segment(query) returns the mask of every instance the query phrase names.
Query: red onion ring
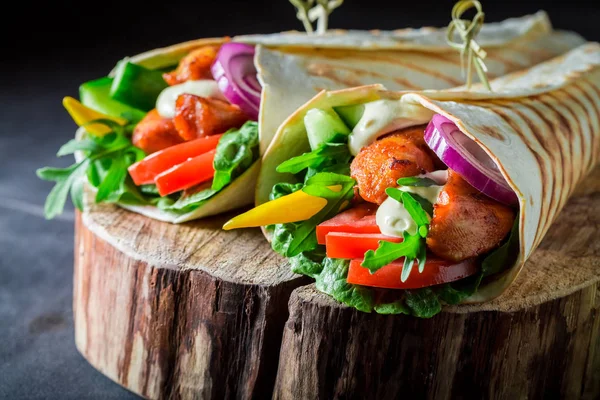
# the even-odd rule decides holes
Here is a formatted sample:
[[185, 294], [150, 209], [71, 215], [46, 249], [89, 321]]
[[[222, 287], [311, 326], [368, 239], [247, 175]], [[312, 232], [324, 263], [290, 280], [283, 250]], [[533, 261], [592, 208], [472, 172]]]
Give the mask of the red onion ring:
[[452, 121], [441, 115], [435, 114], [426, 129], [424, 137], [427, 144], [447, 166], [458, 173], [475, 188], [490, 197], [502, 203], [515, 206], [518, 202], [516, 194], [503, 177], [493, 159], [475, 142], [462, 133]]
[[211, 70], [213, 77], [217, 82], [219, 88], [223, 95], [232, 103], [240, 107], [252, 120], [257, 120], [259, 112], [261, 91], [261, 87], [257, 79], [257, 71], [254, 65], [254, 58], [255, 50], [253, 46], [247, 44], [230, 42], [222, 45], [212, 66]]

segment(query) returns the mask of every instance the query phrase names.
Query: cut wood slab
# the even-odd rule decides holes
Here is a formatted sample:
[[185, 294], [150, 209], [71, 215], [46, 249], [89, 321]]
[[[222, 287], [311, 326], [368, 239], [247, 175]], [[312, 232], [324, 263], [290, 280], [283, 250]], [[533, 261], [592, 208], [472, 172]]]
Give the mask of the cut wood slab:
[[558, 398], [600, 399], [600, 167], [596, 169], [579, 187], [513, 285], [501, 296], [487, 303], [453, 307], [430, 319], [418, 319], [406, 316], [389, 316], [363, 313], [339, 304], [310, 285], [295, 290], [290, 300], [290, 316], [285, 328], [274, 395], [278, 399], [353, 399], [390, 399], [403, 397], [431, 399], [469, 398], [484, 399]]
[[376, 398], [395, 398], [407, 395], [412, 398], [541, 398], [545, 393], [564, 398], [600, 398], [600, 167], [581, 185], [513, 286], [502, 296], [488, 303], [451, 308], [429, 320], [361, 313], [341, 305], [314, 290], [310, 282], [291, 273], [285, 260], [274, 253], [258, 229], [223, 231], [219, 228], [229, 216], [180, 225], [164, 224], [110, 205], [90, 205], [76, 219], [74, 298], [76, 347], [92, 365], [121, 385], [147, 398], [260, 399], [272, 397], [283, 399]]
[[178, 226], [153, 220], [110, 205], [94, 205], [78, 216], [76, 222], [74, 297], [75, 336], [77, 348], [90, 363], [113, 380], [141, 396], [154, 399], [163, 398], [270, 398], [273, 386], [283, 327], [287, 317], [287, 303], [292, 290], [309, 281], [292, 274], [286, 262], [272, 250], [258, 229], [225, 232], [219, 229], [227, 218], [214, 218]]

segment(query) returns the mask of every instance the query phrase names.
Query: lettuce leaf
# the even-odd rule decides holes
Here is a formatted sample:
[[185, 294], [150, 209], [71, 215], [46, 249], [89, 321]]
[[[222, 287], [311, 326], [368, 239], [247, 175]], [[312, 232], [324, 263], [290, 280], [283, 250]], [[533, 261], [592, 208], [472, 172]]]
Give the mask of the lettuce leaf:
[[336, 259], [326, 258], [323, 263], [323, 269], [320, 274], [316, 276], [316, 288], [322, 292], [328, 294], [338, 301], [364, 312], [371, 312], [374, 306], [373, 291], [369, 288], [364, 287], [347, 283], [346, 280], [349, 264], [349, 260]]
[[212, 189], [218, 191], [227, 185], [244, 172], [259, 158], [259, 151], [258, 124], [254, 121], [248, 121], [240, 129], [231, 129], [222, 136], [218, 143], [213, 164], [215, 170], [215, 174], [213, 178]]

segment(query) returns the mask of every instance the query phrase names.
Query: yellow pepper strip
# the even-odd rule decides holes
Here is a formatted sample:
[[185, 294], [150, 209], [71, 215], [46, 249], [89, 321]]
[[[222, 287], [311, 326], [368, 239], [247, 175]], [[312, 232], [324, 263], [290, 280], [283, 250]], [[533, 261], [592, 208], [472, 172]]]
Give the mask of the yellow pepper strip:
[[[309, 219], [322, 210], [327, 204], [327, 199], [310, 195], [298, 189], [298, 191], [263, 204], [256, 207], [227, 221], [223, 226], [223, 230], [228, 230], [241, 228], [254, 227], [302, 221]], [[336, 192], [341, 190], [341, 185], [327, 187]]]
[[[90, 108], [85, 106], [77, 100], [68, 96], [63, 98], [63, 105], [74, 121], [79, 126], [84, 125], [94, 120], [103, 119], [111, 120], [121, 125], [125, 125], [128, 121], [122, 118], [113, 117], [96, 111]], [[98, 136], [102, 136], [112, 131], [109, 127], [103, 124], [90, 124], [85, 126], [85, 130], [94, 135]]]

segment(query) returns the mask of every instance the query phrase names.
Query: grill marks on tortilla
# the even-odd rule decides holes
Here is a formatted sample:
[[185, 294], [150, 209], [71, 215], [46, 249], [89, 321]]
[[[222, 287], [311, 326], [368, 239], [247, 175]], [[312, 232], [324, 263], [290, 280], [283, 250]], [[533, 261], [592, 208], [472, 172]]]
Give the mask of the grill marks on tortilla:
[[583, 130], [583, 126], [587, 125], [587, 132], [583, 132], [586, 138], [591, 137], [590, 143], [592, 151], [588, 153], [587, 161], [585, 166], [585, 170], [590, 169], [593, 165], [593, 157], [595, 146], [593, 134], [594, 130], [593, 121], [593, 117], [598, 117], [597, 111], [593, 106], [593, 104], [587, 96], [584, 90], [578, 86], [574, 85], [569, 88], [575, 92], [572, 96], [574, 101], [580, 106], [583, 111], [587, 124], [580, 125]]
[[[592, 153], [589, 151], [592, 147], [592, 143], [586, 143], [588, 138], [591, 138], [591, 131], [585, 131], [584, 128], [590, 126], [590, 116], [587, 111], [585, 105], [580, 100], [576, 94], [572, 93], [572, 89], [566, 88], [563, 93], [570, 101], [567, 103], [576, 117], [577, 127], [580, 133], [577, 137], [580, 147], [581, 162], [584, 166], [578, 170], [580, 173], [577, 178], [581, 178], [582, 174], [587, 172], [591, 166]], [[575, 154], [573, 158], [577, 159], [578, 158]]]
[[[496, 101], [491, 107], [492, 111], [509, 125], [512, 129], [513, 133], [520, 137], [523, 141], [531, 150], [533, 155], [536, 159], [541, 178], [542, 200], [544, 203], [549, 201], [550, 193], [552, 189], [552, 182], [549, 182], [549, 178], [553, 173], [546, 168], [545, 156], [545, 152], [536, 137], [527, 134], [522, 123], [518, 123], [519, 118], [508, 105], [503, 105], [501, 101]], [[547, 209], [540, 207], [540, 216], [537, 223], [536, 232], [540, 232], [540, 226], [546, 219], [546, 215]], [[533, 240], [531, 248], [535, 248], [539, 239], [537, 235]]]
[[[600, 130], [600, 111], [596, 105], [600, 104], [600, 92], [591, 83], [586, 81], [582, 81], [581, 83], [575, 83], [574, 86], [580, 89], [584, 95], [591, 105], [591, 108], [596, 118], [596, 122], [595, 131]], [[600, 138], [596, 137], [592, 134], [591, 147], [592, 154], [591, 155], [591, 165], [593, 166], [599, 160], [595, 157], [599, 152], [600, 142]]]
[[[572, 181], [577, 182], [580, 176], [585, 172], [579, 167], [573, 168], [573, 163], [581, 163], [583, 157], [586, 149], [582, 147], [582, 143], [580, 131], [580, 125], [576, 113], [571, 109], [572, 105], [570, 101], [565, 101], [565, 90], [554, 92], [550, 92], [544, 95], [551, 98], [552, 98], [554, 106], [558, 110], [558, 115], [562, 124], [566, 125], [566, 130], [570, 137], [570, 142], [573, 147], [571, 154], [569, 167], [579, 172], [577, 176], [573, 176]], [[575, 150], [575, 146], [579, 146], [577, 153]]]
[[558, 174], [562, 180], [562, 171], [558, 167], [561, 163], [557, 162], [557, 157], [556, 153], [560, 153], [559, 149], [555, 148], [548, 152], [548, 146], [555, 143], [545, 140], [545, 136], [540, 127], [533, 122], [530, 115], [527, 115], [525, 107], [514, 107], [513, 112], [519, 116], [542, 149], [542, 160], [544, 160], [544, 168], [548, 169], [542, 184], [547, 184], [547, 190], [543, 191], [549, 195], [549, 201], [542, 203], [542, 208], [541, 212], [542, 220], [542, 228], [538, 230], [534, 243], [535, 248], [539, 243], [543, 235], [549, 227], [553, 218], [552, 210], [556, 208], [556, 202], [560, 188], [557, 181]]
[[[395, 56], [391, 55], [373, 54], [366, 52], [363, 54], [357, 54], [353, 57], [363, 60], [374, 61], [378, 61], [404, 67], [409, 70], [423, 74], [431, 78], [432, 77], [444, 82], [442, 85], [432, 85], [432, 82], [414, 83], [420, 88], [427, 86], [428, 89], [434, 86], [438, 88], [446, 88], [456, 86], [463, 84], [462, 80], [457, 77], [447, 75], [439, 71], [443, 69], [439, 64], [440, 59], [433, 56], [436, 53], [405, 53]], [[407, 75], [406, 71], [398, 70], [398, 77]], [[456, 65], [452, 61], [451, 66], [460, 72], [460, 65]], [[405, 59], [415, 60], [415, 56], [420, 57], [424, 60], [416, 60], [412, 62], [405, 61]], [[424, 67], [423, 65], [432, 65], [438, 64], [436, 69]], [[439, 61], [436, 64], [435, 60]]]
[[[569, 146], [570, 139], [559, 121], [556, 117], [557, 112], [550, 104], [541, 102], [541, 99], [529, 99], [524, 102], [524, 107], [537, 116], [538, 120], [542, 121], [545, 126], [539, 126], [530, 120], [526, 120], [530, 128], [536, 130], [544, 138], [551, 138], [541, 142], [549, 157], [551, 159], [554, 171], [554, 189], [548, 209], [548, 217], [544, 224], [542, 231], [544, 232], [549, 228], [562, 204], [566, 201], [566, 196], [570, 190], [570, 186], [573, 179], [572, 170], [569, 165], [569, 157], [570, 151], [564, 152], [567, 153], [566, 161], [564, 156], [562, 146]], [[544, 103], [544, 111], [539, 110]], [[553, 122], [548, 118], [552, 116]], [[559, 132], [562, 133], [561, 137], [558, 136]], [[570, 175], [569, 179], [566, 175]]]

